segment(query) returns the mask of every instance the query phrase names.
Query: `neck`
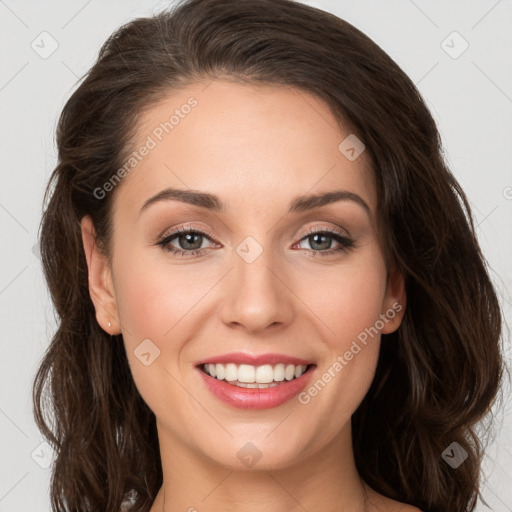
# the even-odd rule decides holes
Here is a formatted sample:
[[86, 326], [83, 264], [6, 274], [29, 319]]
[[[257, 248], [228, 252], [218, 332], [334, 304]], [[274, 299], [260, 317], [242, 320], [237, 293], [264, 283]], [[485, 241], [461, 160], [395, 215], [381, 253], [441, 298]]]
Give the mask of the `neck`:
[[333, 505], [341, 506], [345, 512], [367, 512], [367, 490], [356, 469], [353, 457], [350, 424], [347, 429], [320, 450], [290, 466], [277, 468], [247, 469], [242, 470], [224, 467], [190, 449], [184, 443], [175, 442], [159, 428], [159, 437], [164, 481], [150, 512], [200, 512], [206, 509], [212, 512], [219, 512], [231, 508], [245, 512], [257, 512], [263, 508], [268, 512], [316, 510], [332, 510]]

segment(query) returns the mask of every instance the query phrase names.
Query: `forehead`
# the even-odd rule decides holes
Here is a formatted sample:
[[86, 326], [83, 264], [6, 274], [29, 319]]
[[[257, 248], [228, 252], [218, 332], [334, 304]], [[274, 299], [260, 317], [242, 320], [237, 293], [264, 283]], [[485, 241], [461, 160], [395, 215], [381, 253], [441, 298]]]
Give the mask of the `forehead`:
[[342, 127], [325, 102], [305, 91], [290, 87], [267, 85], [244, 84], [223, 79], [216, 79], [208, 83], [193, 83], [181, 90], [172, 92], [164, 99], [153, 105], [140, 117], [133, 144], [138, 159], [122, 182], [119, 192], [119, 206], [138, 210], [148, 197], [167, 187], [200, 190], [222, 196], [229, 207], [263, 209], [272, 204], [288, 203], [290, 198], [306, 194], [313, 194], [341, 188], [361, 195], [374, 211], [376, 201], [373, 174], [365, 151], [353, 161], [344, 154], [347, 136], [353, 137], [348, 127]]

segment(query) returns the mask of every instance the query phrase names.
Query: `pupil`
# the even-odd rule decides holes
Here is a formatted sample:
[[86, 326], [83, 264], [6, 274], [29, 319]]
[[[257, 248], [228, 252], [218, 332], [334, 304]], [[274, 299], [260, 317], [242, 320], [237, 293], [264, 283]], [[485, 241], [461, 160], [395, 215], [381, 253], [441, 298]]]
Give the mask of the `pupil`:
[[[195, 234], [187, 233], [189, 234], [182, 235], [179, 237], [180, 245], [182, 248], [187, 249], [197, 249], [201, 247], [201, 241], [202, 243], [201, 237], [203, 236], [199, 234]], [[200, 240], [198, 246], [197, 243], [197, 239], [196, 241], [196, 245], [194, 246], [193, 238], [195, 237]], [[192, 243], [192, 247], [187, 245]]]
[[[326, 235], [322, 234], [315, 234], [310, 237], [310, 239], [313, 239], [313, 243], [311, 243], [311, 247], [316, 250], [321, 249], [328, 249], [330, 248], [330, 244], [329, 242], [325, 242], [325, 239], [330, 239], [330, 237]], [[320, 239], [322, 238], [324, 239], [324, 243], [318, 242], [319, 238]], [[319, 243], [320, 247], [315, 248], [313, 244], [316, 244]]]

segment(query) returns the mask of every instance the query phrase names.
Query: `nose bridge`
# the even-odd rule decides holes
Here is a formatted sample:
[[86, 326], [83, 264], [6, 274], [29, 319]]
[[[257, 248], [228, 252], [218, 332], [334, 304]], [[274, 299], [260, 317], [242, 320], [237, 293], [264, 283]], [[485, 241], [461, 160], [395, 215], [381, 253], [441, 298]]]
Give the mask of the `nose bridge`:
[[280, 267], [268, 241], [266, 246], [260, 243], [253, 236], [248, 236], [233, 249], [233, 270], [230, 274], [230, 284], [223, 310], [223, 321], [227, 324], [239, 324], [253, 332], [264, 329], [273, 324], [284, 324], [290, 321], [293, 311], [290, 299], [290, 292], [282, 281], [285, 281], [284, 276], [279, 279]]

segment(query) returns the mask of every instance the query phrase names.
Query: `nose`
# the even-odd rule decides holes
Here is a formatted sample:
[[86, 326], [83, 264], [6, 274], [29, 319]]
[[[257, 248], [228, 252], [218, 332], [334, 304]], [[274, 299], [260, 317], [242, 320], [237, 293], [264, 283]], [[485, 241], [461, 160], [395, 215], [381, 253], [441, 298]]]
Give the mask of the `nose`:
[[225, 294], [221, 311], [222, 322], [230, 327], [244, 330], [252, 334], [260, 333], [271, 327], [275, 329], [290, 323], [294, 316], [293, 293], [288, 284], [282, 265], [280, 267], [271, 254], [271, 250], [265, 250], [253, 261], [245, 259], [234, 251], [233, 256], [234, 267], [227, 277]]

